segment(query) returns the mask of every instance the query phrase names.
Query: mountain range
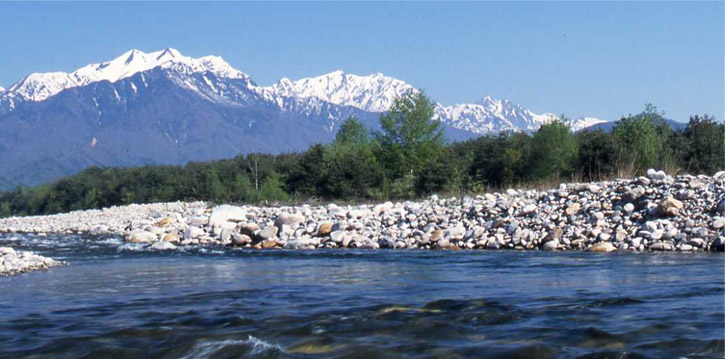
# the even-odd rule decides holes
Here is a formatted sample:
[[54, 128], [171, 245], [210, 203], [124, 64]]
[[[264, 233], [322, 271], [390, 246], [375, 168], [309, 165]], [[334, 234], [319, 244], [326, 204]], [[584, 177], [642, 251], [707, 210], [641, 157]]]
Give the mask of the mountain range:
[[[192, 161], [214, 160], [252, 152], [277, 153], [302, 150], [315, 143], [332, 141], [340, 121], [349, 116], [356, 116], [371, 129], [377, 129], [380, 114], [388, 110], [396, 97], [417, 89], [404, 81], [376, 73], [364, 77], [339, 70], [321, 76], [294, 80], [284, 78], [269, 86], [260, 86], [248, 75], [234, 68], [218, 56], [190, 58], [171, 48], [148, 53], [133, 49], [108, 62], [88, 65], [73, 72], [32, 73], [0, 92], [0, 188], [38, 184], [79, 171], [89, 166], [131, 166], [149, 164], [182, 164]], [[487, 96], [475, 104], [435, 105], [435, 120], [442, 122], [448, 140], [461, 140], [485, 134], [503, 131], [532, 131], [558, 117], [550, 113], [538, 114], [507, 100], [497, 100]], [[583, 117], [568, 121], [574, 131], [605, 122], [594, 118]]]

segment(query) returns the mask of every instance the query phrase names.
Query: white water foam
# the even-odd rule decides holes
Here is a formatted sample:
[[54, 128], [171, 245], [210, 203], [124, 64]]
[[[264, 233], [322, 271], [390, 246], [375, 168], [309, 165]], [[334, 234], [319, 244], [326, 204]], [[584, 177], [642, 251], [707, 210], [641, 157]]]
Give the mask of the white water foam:
[[274, 344], [265, 341], [250, 335], [247, 340], [239, 340], [229, 339], [220, 341], [202, 342], [196, 344], [190, 352], [190, 353], [179, 359], [202, 359], [209, 358], [220, 350], [230, 346], [237, 346], [250, 348], [248, 355], [252, 357], [268, 352], [283, 352], [284, 350], [281, 346]]

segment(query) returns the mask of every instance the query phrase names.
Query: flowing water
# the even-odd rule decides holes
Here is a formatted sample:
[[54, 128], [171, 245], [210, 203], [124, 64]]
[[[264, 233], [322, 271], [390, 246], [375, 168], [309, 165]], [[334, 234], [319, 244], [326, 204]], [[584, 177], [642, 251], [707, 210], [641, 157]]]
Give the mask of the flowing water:
[[724, 358], [725, 345], [725, 258], [722, 253], [614, 253], [486, 251], [253, 251], [212, 248], [199, 248], [168, 252], [141, 251], [112, 239], [105, 240], [72, 236], [57, 237], [3, 236], [0, 243], [69, 262], [67, 266], [0, 279], [0, 358], [437, 358]]

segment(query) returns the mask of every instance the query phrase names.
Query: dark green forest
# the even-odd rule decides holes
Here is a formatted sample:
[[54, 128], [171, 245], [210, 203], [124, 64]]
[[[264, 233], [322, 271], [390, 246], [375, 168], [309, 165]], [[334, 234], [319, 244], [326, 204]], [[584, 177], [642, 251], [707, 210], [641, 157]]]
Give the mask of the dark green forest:
[[79, 173], [42, 186], [18, 189], [0, 193], [0, 216], [44, 214], [135, 203], [202, 200], [220, 203], [251, 203], [266, 204], [335, 201], [363, 201], [416, 198], [433, 193], [454, 194], [475, 193], [507, 186], [553, 186], [560, 181], [586, 181], [638, 175], [650, 168], [663, 169], [669, 173], [711, 174], [725, 167], [725, 125], [708, 116], [693, 115], [683, 130], [672, 130], [656, 107], [648, 104], [641, 113], [621, 118], [611, 131], [587, 130], [574, 133], [560, 121], [545, 125], [534, 133], [505, 133], [484, 136], [463, 142], [446, 143], [439, 123], [432, 120], [434, 105], [423, 93], [407, 95], [396, 100], [390, 111], [380, 117], [381, 131], [370, 132], [356, 118], [348, 118], [342, 123], [333, 143], [313, 145], [304, 152], [273, 155], [255, 153], [212, 162], [189, 163], [184, 166], [149, 166], [129, 168], [89, 168]]

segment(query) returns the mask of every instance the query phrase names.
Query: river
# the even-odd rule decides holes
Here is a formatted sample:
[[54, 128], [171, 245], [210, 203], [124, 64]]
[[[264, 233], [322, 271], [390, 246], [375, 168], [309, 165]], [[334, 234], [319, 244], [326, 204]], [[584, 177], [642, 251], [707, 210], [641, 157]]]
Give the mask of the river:
[[722, 253], [610, 253], [515, 251], [332, 250], [318, 251], [256, 251], [216, 248], [197, 248], [166, 252], [141, 251], [117, 240], [75, 236], [45, 237], [6, 235], [0, 237], [0, 246], [10, 246], [69, 262], [66, 266], [0, 279], [0, 358], [398, 358], [724, 358], [725, 343], [725, 258]]

